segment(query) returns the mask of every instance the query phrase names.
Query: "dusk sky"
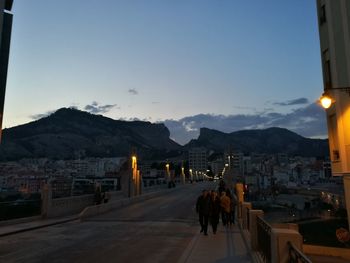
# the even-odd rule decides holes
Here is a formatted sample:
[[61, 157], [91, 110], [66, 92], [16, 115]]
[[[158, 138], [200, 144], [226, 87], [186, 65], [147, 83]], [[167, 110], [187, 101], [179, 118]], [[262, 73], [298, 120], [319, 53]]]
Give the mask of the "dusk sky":
[[171, 137], [182, 144], [198, 136], [200, 126], [228, 132], [242, 129], [263, 128], [274, 126], [285, 127], [307, 137], [323, 137], [327, 134], [324, 111], [315, 103], [323, 90], [315, 0], [103, 0], [19, 0], [15, 0], [12, 11], [14, 19], [5, 106], [4, 127], [10, 127], [40, 118], [62, 107], [72, 107], [117, 119], [137, 119], [165, 123], [171, 131]]

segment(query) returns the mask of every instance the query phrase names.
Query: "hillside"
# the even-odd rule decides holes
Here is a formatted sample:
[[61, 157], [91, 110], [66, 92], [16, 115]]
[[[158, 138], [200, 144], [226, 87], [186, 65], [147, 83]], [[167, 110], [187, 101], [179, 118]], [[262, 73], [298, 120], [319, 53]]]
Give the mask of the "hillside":
[[195, 140], [191, 140], [184, 148], [197, 147], [204, 147], [221, 153], [229, 147], [234, 151], [240, 151], [246, 153], [254, 152], [259, 153], [267, 153], [271, 154], [276, 153], [287, 153], [291, 155], [308, 156], [325, 156], [329, 155], [328, 140], [324, 139], [312, 139], [303, 137], [295, 133], [283, 128], [271, 128], [260, 130], [245, 130], [229, 133], [225, 133], [215, 130], [204, 128], [200, 129], [200, 136]]
[[192, 140], [186, 145], [182, 147], [170, 139], [170, 132], [164, 124], [153, 124], [149, 122], [137, 121], [125, 121], [115, 120], [99, 115], [95, 115], [72, 108], [62, 108], [49, 116], [29, 123], [8, 129], [3, 130], [3, 140], [0, 146], [0, 161], [17, 160], [25, 158], [73, 159], [87, 157], [112, 157], [129, 155], [133, 149], [137, 149], [137, 154], [143, 159], [163, 159], [179, 155], [191, 147], [204, 147], [219, 153], [226, 151], [229, 147], [234, 151], [264, 153], [272, 154], [277, 153], [287, 153], [291, 155], [310, 156], [324, 156], [329, 155], [328, 142], [327, 140], [305, 138], [284, 128], [272, 128], [261, 130], [246, 130], [229, 133], [225, 133], [207, 128], [201, 128], [199, 139]]
[[39, 158], [43, 157], [57, 159], [71, 159], [83, 156], [98, 157], [126, 156], [130, 153], [132, 148], [137, 148], [138, 154], [146, 158], [152, 158], [152, 155], [159, 155], [164, 154], [170, 151], [176, 151], [180, 149], [180, 146], [169, 138], [170, 134], [169, 130], [162, 124], [153, 124], [149, 122], [137, 121], [125, 121], [115, 120], [99, 115], [95, 115], [82, 111], [70, 108], [62, 108], [49, 116], [33, 122], [8, 129], [3, 130], [3, 140], [0, 149], [0, 160], [17, 160], [23, 158]]

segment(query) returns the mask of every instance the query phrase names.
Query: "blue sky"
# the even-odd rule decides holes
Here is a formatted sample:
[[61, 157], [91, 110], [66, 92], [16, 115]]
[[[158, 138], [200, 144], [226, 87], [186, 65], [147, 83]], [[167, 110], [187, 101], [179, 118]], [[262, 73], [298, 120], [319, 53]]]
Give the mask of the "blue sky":
[[198, 136], [199, 128], [205, 125], [227, 132], [250, 128], [263, 128], [273, 125], [283, 126], [309, 137], [323, 137], [326, 133], [324, 114], [313, 104], [323, 91], [315, 1], [295, 0], [284, 1], [276, 0], [128, 0], [41, 0], [17, 1], [13, 5], [14, 20], [5, 108], [4, 126], [9, 127], [28, 122], [60, 108], [72, 106], [116, 119], [139, 119], [154, 122], [164, 121], [170, 129], [172, 137], [181, 143]]

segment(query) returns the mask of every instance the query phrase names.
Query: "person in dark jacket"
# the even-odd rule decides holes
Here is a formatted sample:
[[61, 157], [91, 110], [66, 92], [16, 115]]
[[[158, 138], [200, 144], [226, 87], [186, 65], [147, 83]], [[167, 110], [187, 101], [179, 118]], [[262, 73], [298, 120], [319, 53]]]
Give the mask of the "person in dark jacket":
[[199, 217], [199, 222], [201, 226], [201, 233], [204, 232], [204, 235], [208, 235], [207, 233], [209, 217], [210, 212], [211, 208], [211, 198], [209, 195], [207, 190], [203, 190], [202, 193], [202, 195], [198, 197], [196, 205], [196, 212], [198, 213]]
[[230, 210], [227, 215], [227, 225], [231, 225], [234, 224], [234, 218], [232, 216], [233, 201], [233, 197], [229, 188], [226, 188], [225, 193], [226, 191], [226, 196], [229, 197], [230, 201]]
[[211, 194], [211, 205], [210, 220], [212, 227], [213, 233], [216, 234], [219, 221], [221, 208], [221, 204], [220, 199], [217, 193], [218, 192], [212, 191]]

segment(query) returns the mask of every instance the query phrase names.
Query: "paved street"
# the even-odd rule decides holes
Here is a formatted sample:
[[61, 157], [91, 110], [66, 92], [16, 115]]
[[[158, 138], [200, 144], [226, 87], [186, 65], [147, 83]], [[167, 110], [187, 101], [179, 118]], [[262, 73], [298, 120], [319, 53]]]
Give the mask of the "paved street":
[[[199, 240], [197, 217], [194, 209], [195, 201], [202, 188], [215, 188], [214, 183], [205, 183], [203, 184], [191, 185], [183, 187], [179, 187], [174, 191], [163, 196], [128, 206], [106, 214], [91, 218], [87, 221], [82, 222], [76, 221], [4, 237], [0, 241], [0, 262], [48, 262], [52, 263], [57, 262], [178, 262], [185, 252], [189, 253], [189, 247]], [[209, 233], [208, 239], [216, 237]], [[220, 231], [225, 235], [224, 231]]]

